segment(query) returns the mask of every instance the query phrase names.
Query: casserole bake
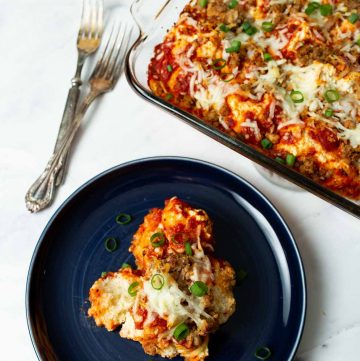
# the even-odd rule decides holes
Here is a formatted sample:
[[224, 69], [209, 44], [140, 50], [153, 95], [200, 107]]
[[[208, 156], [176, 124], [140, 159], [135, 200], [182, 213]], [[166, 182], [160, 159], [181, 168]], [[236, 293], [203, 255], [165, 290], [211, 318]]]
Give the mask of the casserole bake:
[[[185, 1], [170, 1], [157, 18], [157, 22], [144, 21], [145, 28], [140, 24], [143, 34], [128, 55], [127, 76], [134, 88], [148, 99], [152, 100], [178, 115], [194, 126], [250, 158], [356, 215], [360, 214], [359, 206], [348, 199], [358, 200], [360, 196], [359, 157], [360, 133], [359, 120], [360, 88], [359, 61], [360, 47], [356, 39], [360, 38], [359, 3], [351, 0], [317, 3], [301, 0], [290, 0], [224, 1], [220, 0], [198, 1], [193, 0], [187, 6]], [[133, 7], [133, 13], [138, 14], [143, 8], [138, 1]], [[140, 60], [142, 65], [149, 64], [149, 72], [139, 70]], [[163, 21], [178, 20], [175, 25]], [[176, 13], [175, 17], [169, 17], [169, 12]]]
[[98, 326], [105, 326], [108, 331], [113, 331], [121, 325], [120, 336], [140, 342], [147, 354], [171, 358], [180, 355], [187, 361], [203, 361], [209, 354], [208, 347], [209, 335], [217, 330], [220, 325], [225, 323], [235, 311], [235, 299], [233, 293], [235, 282], [235, 271], [228, 262], [214, 257], [214, 243], [212, 222], [204, 210], [194, 208], [175, 196], [165, 201], [165, 208], [152, 208], [134, 235], [129, 251], [134, 255], [137, 269], [133, 269], [129, 264], [125, 264], [116, 272], [105, 273], [94, 283], [89, 292], [90, 308], [87, 313], [93, 317]]

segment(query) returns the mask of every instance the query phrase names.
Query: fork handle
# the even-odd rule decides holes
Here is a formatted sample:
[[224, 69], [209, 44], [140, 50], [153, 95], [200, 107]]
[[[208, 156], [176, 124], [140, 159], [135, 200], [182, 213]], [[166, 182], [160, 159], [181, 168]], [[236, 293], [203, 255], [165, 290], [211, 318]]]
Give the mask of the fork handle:
[[45, 169], [38, 179], [33, 184], [29, 189], [25, 197], [26, 207], [32, 212], [37, 212], [48, 206], [52, 201], [55, 193], [56, 185], [56, 180], [59, 175], [59, 173], [64, 167], [67, 155], [70, 149], [76, 134], [80, 126], [83, 117], [86, 111], [92, 102], [100, 93], [98, 92], [90, 92], [85, 98], [82, 103], [79, 110], [70, 125], [69, 128], [63, 136], [63, 140], [56, 150], [50, 158]]
[[[75, 116], [76, 111], [80, 93], [80, 87], [82, 84], [80, 78], [72, 78], [72, 86], [69, 90], [64, 111], [61, 123], [59, 129], [57, 138], [54, 150], [54, 152], [58, 151], [62, 143], [67, 132], [70, 128], [72, 122]], [[67, 167], [67, 156], [65, 156], [63, 166], [57, 175], [55, 185], [58, 186], [63, 182], [64, 177]]]

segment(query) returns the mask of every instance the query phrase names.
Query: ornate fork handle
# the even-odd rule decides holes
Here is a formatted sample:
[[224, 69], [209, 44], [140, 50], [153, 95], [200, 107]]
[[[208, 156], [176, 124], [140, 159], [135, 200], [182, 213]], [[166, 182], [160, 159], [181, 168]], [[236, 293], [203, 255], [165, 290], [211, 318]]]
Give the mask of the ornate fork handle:
[[83, 117], [88, 108], [95, 98], [102, 93], [96, 91], [91, 91], [84, 99], [76, 116], [72, 123], [69, 126], [68, 130], [63, 136], [63, 141], [54, 152], [49, 160], [45, 169], [38, 179], [35, 181], [26, 194], [25, 199], [27, 208], [32, 212], [37, 212], [46, 207], [52, 200], [56, 186], [56, 182], [59, 172], [63, 169], [69, 149], [70, 150], [72, 143], [79, 128]]

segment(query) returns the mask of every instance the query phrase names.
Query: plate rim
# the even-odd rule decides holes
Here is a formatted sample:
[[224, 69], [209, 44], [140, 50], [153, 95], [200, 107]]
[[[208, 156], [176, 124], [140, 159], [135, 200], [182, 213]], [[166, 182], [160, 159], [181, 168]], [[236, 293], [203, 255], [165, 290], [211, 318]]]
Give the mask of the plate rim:
[[190, 157], [176, 156], [154, 156], [150, 157], [143, 157], [118, 164], [103, 171], [92, 177], [87, 181], [81, 185], [66, 198], [54, 212], [46, 224], [36, 244], [32, 254], [26, 278], [25, 301], [26, 320], [30, 338], [35, 353], [39, 361], [47, 361], [43, 356], [39, 349], [34, 336], [32, 321], [32, 317], [30, 313], [30, 288], [35, 262], [42, 244], [44, 241], [46, 233], [60, 212], [81, 192], [88, 186], [99, 179], [116, 170], [141, 163], [148, 162], [169, 161], [169, 160], [193, 163], [212, 168], [221, 173], [224, 173], [234, 178], [238, 181], [246, 185], [264, 201], [281, 223], [288, 235], [289, 240], [293, 249], [299, 269], [299, 273], [303, 297], [302, 298], [302, 304], [300, 322], [298, 327], [297, 336], [292, 348], [290, 355], [287, 361], [293, 360], [299, 347], [304, 331], [307, 311], [307, 285], [303, 262], [295, 239], [288, 225], [276, 207], [266, 196], [251, 183], [232, 171], [213, 163], [206, 161]]

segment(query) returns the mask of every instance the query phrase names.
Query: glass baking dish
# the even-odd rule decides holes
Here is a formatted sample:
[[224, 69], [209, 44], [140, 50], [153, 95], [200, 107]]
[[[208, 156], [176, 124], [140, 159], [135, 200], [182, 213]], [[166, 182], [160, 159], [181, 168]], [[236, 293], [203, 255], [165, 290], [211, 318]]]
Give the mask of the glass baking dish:
[[205, 122], [193, 115], [154, 95], [147, 84], [147, 73], [148, 65], [153, 54], [155, 46], [162, 42], [167, 31], [178, 19], [179, 15], [189, 0], [137, 0], [132, 4], [131, 11], [134, 19], [140, 30], [140, 35], [127, 54], [126, 63], [126, 76], [128, 81], [131, 86], [141, 97], [176, 116], [193, 127], [244, 156], [293, 183], [309, 191], [323, 199], [357, 217], [360, 218], [360, 205], [354, 201], [348, 199], [326, 188], [307, 177], [267, 156], [244, 142], [227, 134]]

